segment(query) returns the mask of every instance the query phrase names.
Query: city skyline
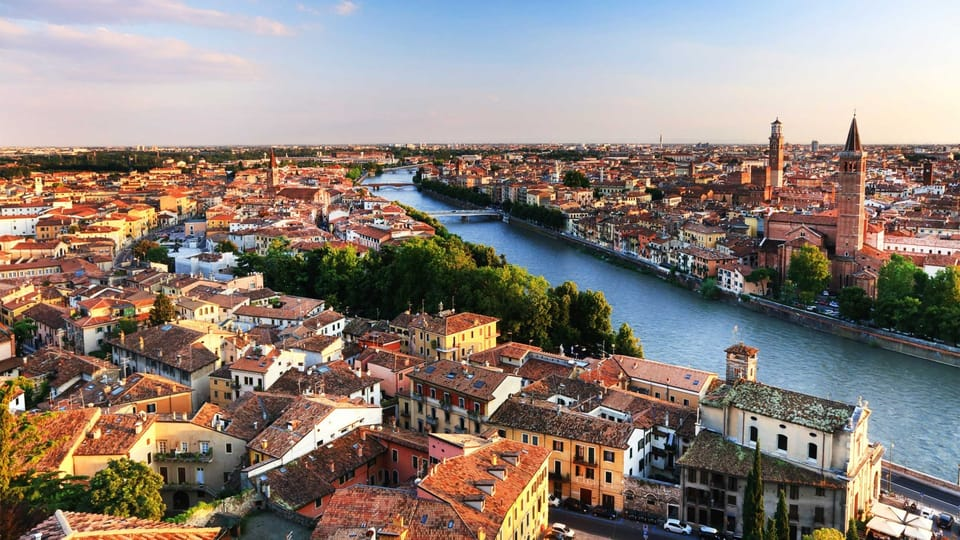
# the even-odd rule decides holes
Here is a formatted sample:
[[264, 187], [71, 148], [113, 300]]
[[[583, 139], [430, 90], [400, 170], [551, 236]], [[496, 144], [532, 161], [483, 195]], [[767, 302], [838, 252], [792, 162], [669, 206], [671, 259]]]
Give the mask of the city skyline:
[[9, 105], [0, 124], [0, 146], [245, 145], [363, 143], [656, 143], [662, 133], [664, 143], [765, 144], [770, 121], [781, 119], [786, 144], [837, 144], [855, 109], [870, 144], [950, 144], [959, 140], [960, 105], [949, 92], [958, 82], [943, 61], [960, 43], [951, 31], [960, 7], [929, 3], [904, 12], [902, 4], [872, 3], [790, 6], [761, 3], [667, 5], [622, 3], [525, 3], [487, 2], [475, 5], [351, 1], [244, 3], [162, 0], [119, 1], [9, 0], [0, 7], [0, 97]]

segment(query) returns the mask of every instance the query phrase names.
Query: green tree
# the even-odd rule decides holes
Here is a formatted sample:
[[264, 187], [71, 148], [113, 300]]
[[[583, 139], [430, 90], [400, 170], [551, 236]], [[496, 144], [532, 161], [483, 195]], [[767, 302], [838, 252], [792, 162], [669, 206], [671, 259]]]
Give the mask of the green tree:
[[798, 295], [803, 303], [811, 303], [814, 297], [828, 285], [830, 277], [830, 263], [826, 256], [816, 247], [808, 243], [792, 251], [787, 278], [796, 285]]
[[156, 242], [151, 240], [144, 239], [134, 243], [132, 250], [133, 256], [141, 260], [145, 260], [149, 251], [161, 246]]
[[215, 247], [215, 252], [220, 253], [239, 253], [239, 248], [231, 240], [225, 239], [218, 242]]
[[590, 187], [590, 182], [584, 174], [583, 172], [576, 170], [568, 170], [564, 172], [563, 179], [563, 184], [568, 187], [578, 188], [577, 187], [585, 188]]
[[14, 322], [12, 328], [16, 343], [17, 354], [22, 355], [23, 353], [23, 344], [32, 340], [37, 329], [36, 321], [28, 317], [25, 317]]
[[814, 530], [811, 536], [811, 540], [844, 540], [844, 534], [839, 530], [832, 528], [821, 528]]
[[643, 358], [644, 354], [642, 345], [639, 339], [634, 336], [632, 329], [627, 323], [622, 323], [616, 335], [614, 342], [616, 353], [634, 357]]
[[924, 272], [917, 268], [910, 259], [894, 254], [887, 262], [882, 265], [878, 273], [877, 286], [877, 299], [875, 304], [874, 319], [880, 327], [893, 327], [906, 331], [913, 323], [913, 319], [920, 310], [920, 302], [917, 292], [917, 277]]
[[122, 517], [136, 517], [157, 520], [163, 517], [165, 507], [160, 492], [163, 485], [162, 477], [145, 464], [125, 458], [109, 461], [106, 468], [99, 471], [89, 480], [89, 502], [94, 511]]
[[701, 284], [699, 292], [705, 298], [709, 300], [715, 300], [719, 298], [721, 294], [721, 290], [717, 284], [717, 279], [712, 277], [704, 280]]
[[154, 304], [149, 313], [149, 324], [152, 326], [160, 326], [176, 319], [176, 312], [175, 307], [170, 298], [161, 291], [156, 295]]
[[354, 181], [358, 180], [363, 173], [361, 167], [352, 167], [346, 174], [347, 178]]
[[788, 508], [784, 491], [782, 489], [778, 491], [778, 503], [774, 518], [774, 525], [773, 529], [774, 535], [767, 538], [766, 540], [790, 540], [790, 528]]
[[111, 335], [114, 337], [118, 337], [122, 331], [126, 336], [135, 333], [138, 329], [138, 324], [135, 319], [127, 317], [123, 317], [118, 320], [115, 328]]
[[159, 245], [148, 250], [145, 256], [146, 261], [162, 264], [169, 264], [170, 260], [168, 253], [167, 248]]
[[767, 267], [762, 267], [753, 270], [745, 279], [748, 282], [758, 284], [760, 287], [763, 295], [769, 294], [770, 290], [770, 285], [775, 282], [778, 276], [777, 270]]
[[870, 319], [873, 306], [873, 301], [861, 287], [846, 287], [840, 291], [838, 296], [839, 312], [841, 316], [858, 322]]
[[855, 519], [851, 517], [848, 523], [845, 540], [861, 540], [860, 537], [857, 523]]
[[759, 440], [757, 440], [754, 455], [753, 466], [747, 477], [743, 505], [743, 540], [764, 540], [764, 525], [766, 520], [763, 496], [763, 487], [761, 457]]

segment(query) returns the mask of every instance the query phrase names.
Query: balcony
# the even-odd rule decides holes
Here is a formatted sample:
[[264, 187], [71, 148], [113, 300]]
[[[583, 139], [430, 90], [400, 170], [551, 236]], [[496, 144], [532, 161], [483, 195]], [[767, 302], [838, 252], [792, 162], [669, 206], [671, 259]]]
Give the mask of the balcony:
[[589, 465], [596, 465], [597, 463], [595, 456], [590, 456], [583, 454], [574, 454], [573, 461], [577, 463]]
[[441, 408], [447, 411], [450, 411], [452, 406], [450, 402], [451, 401], [442, 401], [440, 404]]
[[424, 396], [422, 394], [415, 392], [414, 391], [411, 395], [411, 399], [422, 402], [424, 400]]
[[438, 417], [434, 416], [427, 416], [425, 419], [426, 423], [433, 426], [437, 426], [438, 422]]
[[213, 461], [213, 453], [211, 449], [206, 452], [183, 452], [161, 453], [157, 453], [153, 455], [153, 459], [158, 462], [184, 462], [205, 463], [209, 463]]
[[400, 411], [399, 416], [409, 418], [411, 417], [411, 414], [409, 410], [405, 409], [404, 409]]
[[554, 471], [548, 474], [549, 479], [555, 481], [561, 481], [565, 482], [570, 480], [570, 475], [567, 473], [558, 473]]
[[483, 415], [481, 412], [475, 411], [469, 411], [468, 414], [469, 418], [476, 421], [483, 421], [484, 419]]

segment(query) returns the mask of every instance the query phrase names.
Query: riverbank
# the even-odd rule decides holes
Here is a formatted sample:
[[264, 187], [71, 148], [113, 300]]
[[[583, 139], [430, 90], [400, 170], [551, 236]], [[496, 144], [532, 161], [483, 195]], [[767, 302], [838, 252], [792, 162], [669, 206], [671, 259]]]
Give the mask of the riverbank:
[[[849, 322], [753, 296], [741, 298], [727, 295], [725, 299], [728, 303], [807, 328], [894, 352], [954, 367], [960, 367], [960, 349], [943, 344], [927, 341], [917, 338]], [[683, 274], [675, 273], [649, 260], [601, 246], [587, 240], [544, 227], [534, 223], [518, 219], [510, 216], [509, 226], [526, 229], [594, 253], [607, 262], [613, 262], [637, 271], [651, 274], [691, 291], [697, 290], [701, 280]], [[475, 208], [472, 204], [427, 190], [423, 190], [424, 194], [450, 205], [465, 208]]]

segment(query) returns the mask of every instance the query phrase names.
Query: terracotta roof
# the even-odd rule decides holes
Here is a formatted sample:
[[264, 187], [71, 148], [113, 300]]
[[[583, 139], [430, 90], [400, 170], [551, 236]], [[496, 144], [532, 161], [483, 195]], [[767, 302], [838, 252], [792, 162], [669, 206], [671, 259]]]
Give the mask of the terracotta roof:
[[21, 537], [21, 540], [32, 540], [38, 536], [44, 540], [64, 540], [78, 536], [95, 540], [115, 539], [120, 540], [215, 540], [221, 535], [221, 527], [207, 527], [201, 528], [131, 517], [127, 518], [103, 514], [57, 511], [54, 515], [43, 521]]
[[633, 379], [648, 381], [695, 393], [700, 393], [711, 378], [715, 378], [716, 374], [708, 371], [654, 361], [648, 359], [619, 355], [611, 356], [620, 364], [626, 375]]
[[[746, 478], [753, 467], [754, 450], [725, 440], [720, 434], [703, 429], [696, 437], [693, 443], [678, 461], [679, 465], [686, 468], [704, 469], [726, 475]], [[765, 483], [782, 484], [798, 484], [832, 488], [842, 488], [843, 484], [831, 476], [793, 464], [784, 460], [761, 453], [762, 476]]]
[[398, 537], [405, 531], [408, 539], [425, 540], [475, 540], [476, 538], [459, 514], [449, 503], [437, 500], [418, 499], [414, 493], [407, 490], [364, 485], [356, 485], [337, 491], [332, 497], [310, 540], [344, 540], [363, 537], [368, 528], [373, 528], [382, 534]]
[[293, 396], [273, 394], [260, 392], [253, 392], [243, 395], [228, 405], [222, 412], [221, 416], [228, 424], [224, 431], [228, 434], [241, 439], [249, 441], [253, 439], [272, 422], [276, 420], [291, 403], [297, 398]]
[[421, 328], [433, 333], [447, 336], [484, 325], [500, 321], [497, 318], [479, 314], [467, 312], [462, 312], [436, 317], [423, 313], [413, 318], [410, 323], [410, 328]]
[[419, 365], [426, 363], [426, 359], [411, 355], [374, 348], [367, 348], [362, 351], [355, 361], [365, 365], [369, 363], [387, 368], [393, 372], [398, 372]]
[[339, 361], [313, 367], [304, 372], [294, 369], [287, 371], [268, 389], [272, 392], [295, 395], [302, 394], [308, 391], [315, 394], [324, 394], [348, 397], [353, 394], [375, 385], [382, 380], [368, 375], [358, 376], [346, 362]]
[[[433, 466], [428, 476], [418, 485], [418, 489], [450, 503], [457, 511], [475, 534], [482, 530], [490, 538], [495, 538], [509, 511], [528, 485], [537, 482], [537, 474], [545, 465], [552, 451], [546, 448], [533, 446], [510, 440], [499, 440], [476, 450], [472, 453], [451, 458]], [[483, 511], [479, 511], [466, 502], [482, 497]], [[478, 486], [491, 482], [494, 487], [492, 495], [487, 493]], [[505, 469], [503, 478], [494, 475], [490, 470], [495, 467]]]
[[74, 455], [126, 455], [131, 449], [144, 435], [149, 428], [156, 420], [156, 415], [118, 414], [103, 414], [77, 449]]
[[333, 493], [336, 489], [337, 480], [348, 472], [355, 471], [385, 452], [387, 448], [373, 437], [368, 436], [366, 431], [355, 430], [279, 468], [266, 472], [271, 488], [271, 498], [289, 510], [296, 510], [319, 498]]
[[505, 401], [490, 418], [488, 424], [495, 426], [501, 426], [596, 444], [614, 448], [626, 448], [634, 428], [631, 424], [612, 421], [577, 412], [548, 401], [515, 396]]
[[[16, 444], [20, 450], [16, 455], [21, 462], [18, 469], [34, 469], [38, 471], [57, 471], [71, 455], [88, 430], [101, 415], [101, 410], [96, 408], [88, 408], [77, 410], [37, 413], [28, 416], [35, 429], [21, 433]], [[38, 434], [42, 440], [33, 440]]]
[[495, 371], [474, 366], [466, 367], [457, 362], [445, 360], [438, 360], [413, 371], [407, 375], [410, 379], [430, 384], [438, 388], [449, 389], [459, 395], [464, 395], [484, 400], [489, 400], [493, 398], [495, 392], [509, 375], [500, 371]]
[[716, 407], [736, 407], [746, 411], [824, 431], [831, 432], [844, 429], [853, 418], [857, 408], [851, 405], [747, 380], [741, 380], [733, 384], [724, 384], [701, 401], [702, 405]]
[[199, 340], [204, 337], [204, 333], [174, 324], [166, 324], [161, 326], [145, 328], [125, 337], [122, 342], [118, 339], [107, 340], [113, 346], [132, 352], [175, 368], [179, 368], [191, 372], [198, 370], [214, 362], [218, 359], [217, 355], [206, 348]]
[[248, 443], [249, 448], [262, 454], [276, 458], [282, 457], [301, 440], [308, 435], [336, 408], [327, 402], [301, 396], [297, 396], [292, 403], [285, 408], [281, 415]]

